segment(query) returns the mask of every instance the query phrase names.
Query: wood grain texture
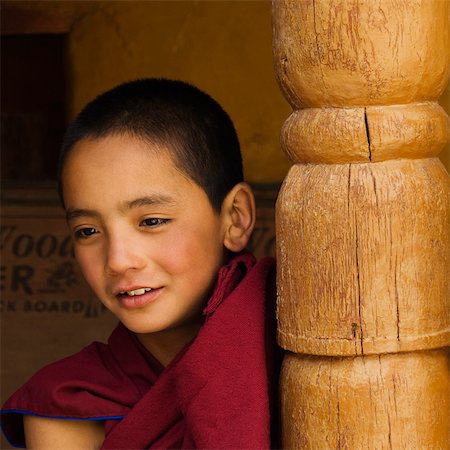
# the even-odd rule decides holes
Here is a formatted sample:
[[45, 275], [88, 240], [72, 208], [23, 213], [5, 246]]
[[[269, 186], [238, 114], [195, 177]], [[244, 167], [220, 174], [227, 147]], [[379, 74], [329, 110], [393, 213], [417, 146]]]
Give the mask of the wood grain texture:
[[450, 427], [449, 354], [445, 349], [426, 352], [419, 352], [351, 358], [340, 358], [286, 355], [282, 371], [282, 422], [290, 425], [283, 428], [283, 448], [320, 450], [335, 449], [415, 449], [438, 450], [447, 449], [450, 441]]
[[378, 162], [391, 159], [409, 158], [413, 159], [433, 157], [438, 155], [450, 139], [450, 119], [436, 101], [403, 105], [379, 106], [360, 108], [311, 108], [294, 111], [284, 124], [281, 135], [282, 148], [290, 159], [297, 163], [318, 163], [339, 164], [365, 162]]
[[341, 107], [402, 104], [416, 101], [435, 100], [441, 95], [447, 83], [449, 71], [447, 2], [443, 0], [410, 0], [406, 1], [386, 0], [360, 1], [356, 0], [275, 0], [273, 4], [273, 49], [276, 74], [285, 97], [295, 109], [303, 107]]
[[294, 352], [321, 355], [355, 355], [429, 349], [449, 345], [450, 331], [449, 275], [450, 271], [450, 215], [448, 175], [437, 157], [423, 160], [396, 160], [379, 163], [335, 165], [294, 165], [283, 184], [277, 203], [276, 222], [278, 249], [278, 300], [279, 342], [285, 348]]
[[287, 156], [296, 163], [334, 163], [369, 162], [370, 154], [365, 122], [365, 108], [308, 108], [294, 111], [283, 126], [281, 136], [282, 147]]
[[283, 127], [281, 140], [284, 151], [295, 162], [283, 184], [276, 206], [278, 274], [278, 340], [286, 350], [281, 379], [283, 449], [444, 449], [450, 446], [449, 400], [450, 290], [450, 201], [449, 177], [437, 156], [450, 137], [449, 119], [436, 101], [447, 82], [449, 70], [447, 0], [273, 0], [273, 42], [275, 70], [283, 93], [295, 110]]

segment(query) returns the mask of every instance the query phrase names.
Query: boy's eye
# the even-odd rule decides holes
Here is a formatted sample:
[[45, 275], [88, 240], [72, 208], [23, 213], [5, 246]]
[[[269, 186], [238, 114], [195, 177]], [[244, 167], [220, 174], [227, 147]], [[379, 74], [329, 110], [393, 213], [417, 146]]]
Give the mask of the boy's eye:
[[99, 232], [94, 228], [90, 227], [86, 227], [88, 228], [83, 228], [76, 231], [75, 232], [74, 234], [76, 238], [84, 239], [88, 238], [93, 235]]
[[170, 219], [154, 218], [149, 218], [143, 220], [140, 225], [147, 227], [151, 227], [153, 228], [164, 224], [168, 222], [169, 220]]

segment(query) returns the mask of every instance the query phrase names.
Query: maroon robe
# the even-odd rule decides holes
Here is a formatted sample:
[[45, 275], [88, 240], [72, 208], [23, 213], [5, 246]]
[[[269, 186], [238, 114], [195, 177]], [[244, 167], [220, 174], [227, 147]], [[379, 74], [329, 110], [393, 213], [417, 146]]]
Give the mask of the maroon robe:
[[276, 388], [276, 363], [274, 355], [273, 299], [274, 295], [274, 260], [268, 257], [256, 264], [252, 255], [245, 253], [237, 256], [219, 272], [215, 290], [204, 311], [205, 322], [196, 338], [165, 368], [143, 347], [134, 334], [119, 323], [106, 344], [95, 342], [76, 354], [41, 369], [5, 403], [2, 413], [2, 429], [10, 442], [16, 446], [24, 446], [22, 414], [65, 419], [92, 420], [104, 420], [106, 437], [101, 449], [187, 448], [216, 449], [265, 449], [271, 447], [270, 424], [271, 394]]

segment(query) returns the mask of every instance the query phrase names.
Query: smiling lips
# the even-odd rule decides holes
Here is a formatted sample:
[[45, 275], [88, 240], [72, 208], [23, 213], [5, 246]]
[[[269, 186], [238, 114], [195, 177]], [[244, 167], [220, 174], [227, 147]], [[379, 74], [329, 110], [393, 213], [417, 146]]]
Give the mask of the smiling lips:
[[138, 289], [137, 289], [129, 291], [125, 291], [119, 292], [119, 295], [127, 295], [132, 296], [141, 295], [152, 290], [152, 288], [140, 288]]
[[120, 291], [116, 297], [121, 305], [126, 308], [131, 309], [137, 308], [141, 308], [153, 301], [162, 289], [163, 288], [154, 288], [145, 287], [127, 291]]

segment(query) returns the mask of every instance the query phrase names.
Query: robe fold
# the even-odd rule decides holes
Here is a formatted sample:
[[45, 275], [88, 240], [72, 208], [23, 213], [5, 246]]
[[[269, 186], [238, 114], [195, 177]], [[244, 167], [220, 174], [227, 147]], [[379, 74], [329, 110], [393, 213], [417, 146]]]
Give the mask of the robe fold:
[[236, 256], [219, 271], [215, 289], [204, 310], [205, 321], [197, 336], [167, 367], [163, 367], [144, 347], [134, 334], [119, 323], [106, 344], [95, 342], [76, 354], [41, 369], [5, 403], [1, 415], [2, 429], [10, 443], [15, 446], [24, 447], [23, 414], [72, 420], [105, 420], [105, 438], [101, 449], [191, 448], [208, 449], [266, 449], [271, 447], [271, 411], [279, 363], [275, 340], [274, 313], [275, 279], [273, 258], [266, 258], [256, 263], [252, 254], [244, 253]]

